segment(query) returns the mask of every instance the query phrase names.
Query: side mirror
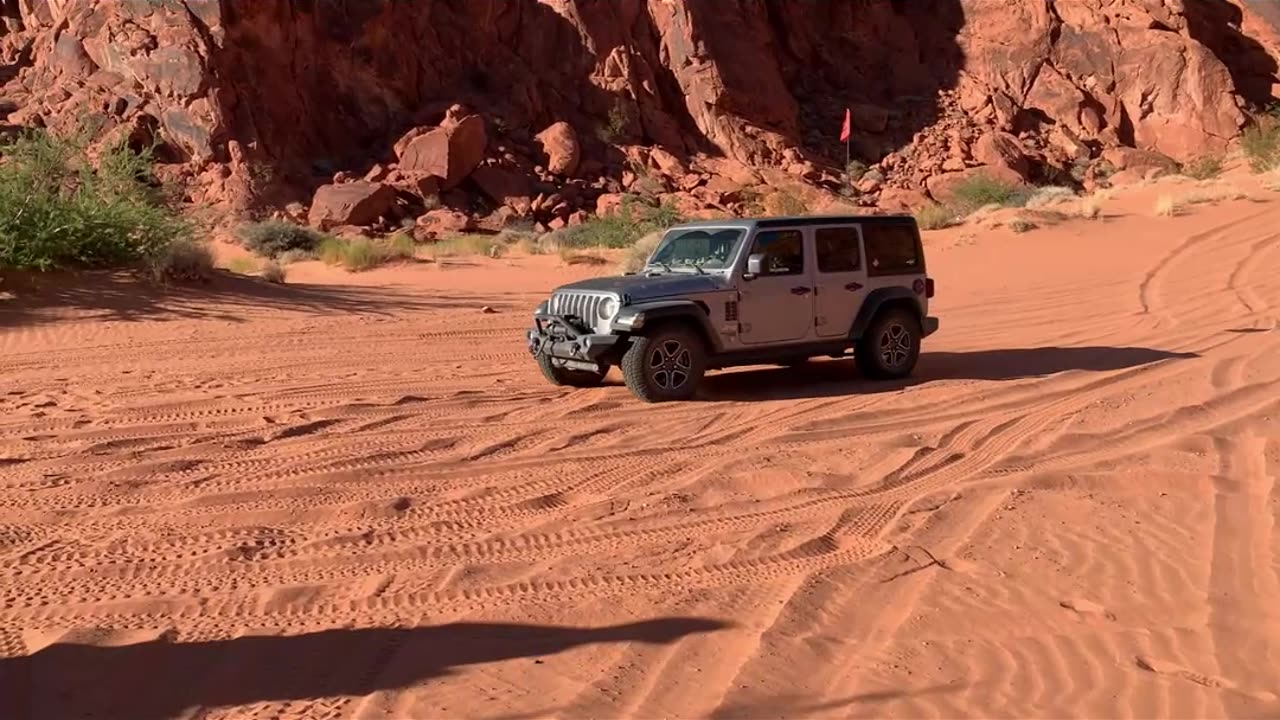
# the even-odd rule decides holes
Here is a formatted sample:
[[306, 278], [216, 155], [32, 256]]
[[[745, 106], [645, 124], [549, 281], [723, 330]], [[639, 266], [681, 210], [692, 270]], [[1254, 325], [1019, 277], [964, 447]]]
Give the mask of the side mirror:
[[743, 277], [749, 280], [759, 276], [763, 273], [763, 268], [765, 259], [765, 255], [761, 253], [749, 255], [747, 262], [746, 272]]

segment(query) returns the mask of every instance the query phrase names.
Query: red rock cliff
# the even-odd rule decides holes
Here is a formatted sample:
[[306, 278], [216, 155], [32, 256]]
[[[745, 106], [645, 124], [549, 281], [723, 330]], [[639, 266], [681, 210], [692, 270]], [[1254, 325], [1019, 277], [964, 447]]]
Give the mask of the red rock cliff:
[[11, 123], [65, 127], [90, 120], [137, 134], [159, 134], [193, 186], [211, 188], [214, 195], [253, 195], [268, 175], [293, 188], [310, 188], [341, 170], [363, 174], [376, 162], [394, 163], [391, 144], [412, 127], [437, 125], [454, 103], [472, 109], [488, 122], [487, 156], [516, 168], [536, 133], [561, 120], [573, 127], [582, 144], [579, 175], [620, 175], [625, 163], [615, 147], [656, 146], [678, 157], [722, 155], [750, 166], [788, 168], [811, 182], [829, 178], [819, 168], [843, 166], [843, 145], [836, 139], [845, 107], [854, 108], [855, 155], [885, 176], [866, 187], [873, 198], [881, 185], [924, 188], [929, 177], [991, 161], [991, 147], [1011, 149], [1023, 173], [1087, 162], [1112, 145], [1156, 150], [1180, 160], [1221, 149], [1239, 133], [1249, 107], [1264, 104], [1277, 93], [1277, 10], [1267, 2], [1248, 0], [686, 0], [47, 0], [0, 0], [5, 108]]

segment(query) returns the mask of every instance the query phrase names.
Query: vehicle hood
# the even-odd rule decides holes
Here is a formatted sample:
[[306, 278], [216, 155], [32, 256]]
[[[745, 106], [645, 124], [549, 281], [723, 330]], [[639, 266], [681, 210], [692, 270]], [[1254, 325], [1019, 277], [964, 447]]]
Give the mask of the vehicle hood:
[[593, 278], [561, 286], [557, 291], [611, 292], [628, 296], [632, 302], [640, 302], [675, 296], [679, 296], [718, 291], [728, 289], [728, 283], [724, 277], [717, 275], [700, 275], [684, 273], [667, 273], [653, 276], [631, 275]]

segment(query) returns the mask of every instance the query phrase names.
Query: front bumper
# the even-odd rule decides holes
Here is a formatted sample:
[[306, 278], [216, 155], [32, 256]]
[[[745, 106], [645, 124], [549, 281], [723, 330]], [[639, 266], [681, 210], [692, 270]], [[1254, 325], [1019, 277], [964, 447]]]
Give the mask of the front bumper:
[[938, 331], [939, 327], [939, 319], [936, 317], [925, 317], [923, 324], [923, 335], [926, 337]]
[[529, 351], [533, 355], [545, 354], [554, 360], [561, 360], [567, 368], [587, 363], [596, 368], [617, 348], [622, 338], [616, 335], [586, 332], [565, 317], [544, 313], [536, 313], [534, 317], [534, 326], [525, 332]]

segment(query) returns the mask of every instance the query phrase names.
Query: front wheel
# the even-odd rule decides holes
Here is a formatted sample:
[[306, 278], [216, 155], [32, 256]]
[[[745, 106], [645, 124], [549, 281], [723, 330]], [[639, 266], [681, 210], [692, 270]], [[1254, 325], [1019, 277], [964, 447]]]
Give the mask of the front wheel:
[[855, 350], [855, 358], [861, 372], [869, 378], [881, 380], [901, 379], [911, 374], [915, 367], [920, 353], [922, 333], [919, 319], [907, 310], [899, 308], [893, 308], [878, 314], [859, 341]]
[[669, 325], [644, 336], [636, 337], [622, 359], [621, 366], [626, 384], [633, 395], [646, 402], [660, 402], [686, 400], [693, 396], [706, 369], [707, 358], [705, 345], [697, 333], [682, 325]]
[[607, 372], [595, 372], [570, 369], [553, 365], [550, 356], [541, 352], [536, 355], [538, 365], [544, 377], [554, 385], [578, 388], [589, 388], [599, 386], [603, 381]]

